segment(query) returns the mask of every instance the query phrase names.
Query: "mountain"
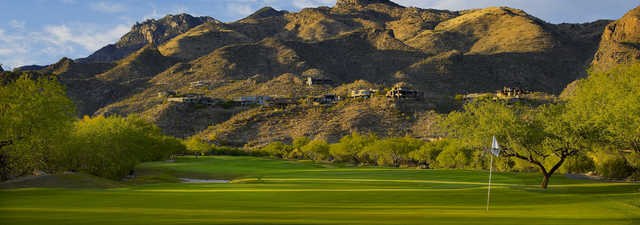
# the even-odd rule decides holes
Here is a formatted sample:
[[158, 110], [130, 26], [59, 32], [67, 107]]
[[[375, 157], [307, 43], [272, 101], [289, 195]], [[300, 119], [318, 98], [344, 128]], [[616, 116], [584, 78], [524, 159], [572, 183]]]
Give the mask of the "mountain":
[[[219, 144], [258, 146], [273, 140], [289, 140], [300, 135], [336, 140], [342, 135], [355, 131], [375, 133], [380, 136], [410, 135], [427, 139], [434, 135], [433, 124], [439, 113], [445, 113], [460, 106], [453, 97], [460, 94], [493, 92], [506, 86], [523, 88], [557, 95], [570, 83], [584, 76], [598, 50], [607, 40], [605, 29], [611, 21], [602, 20], [583, 24], [551, 24], [517, 9], [502, 7], [457, 11], [404, 7], [387, 0], [339, 0], [334, 7], [307, 8], [297, 12], [280, 11], [266, 7], [247, 17], [230, 23], [223, 23], [208, 17], [192, 17], [185, 14], [168, 16], [159, 20], [150, 20], [137, 25], [116, 44], [108, 46], [81, 60], [64, 59], [42, 71], [54, 71], [69, 88], [70, 96], [79, 103], [80, 115], [119, 115], [140, 114], [162, 127], [165, 133], [179, 137], [197, 135]], [[282, 109], [235, 107], [227, 104], [213, 106], [169, 102], [161, 93], [200, 94], [224, 102], [242, 96], [265, 96], [295, 98], [328, 94], [348, 96], [352, 89], [369, 88], [388, 90], [399, 82], [425, 94], [425, 99], [418, 101], [396, 101], [380, 97], [369, 100], [347, 100], [334, 105], [299, 104]], [[306, 77], [333, 81], [332, 85], [306, 85]], [[195, 82], [207, 84], [200, 87], [193, 87]]]
[[210, 17], [196, 17], [186, 14], [180, 14], [178, 15], [170, 15], [158, 20], [152, 19], [134, 25], [131, 31], [124, 35], [117, 43], [108, 45], [104, 47], [87, 57], [78, 60], [84, 62], [109, 62], [121, 59], [149, 44], [158, 45], [162, 44], [175, 37], [193, 28], [206, 22], [215, 23], [221, 23]]
[[640, 59], [640, 6], [630, 11], [620, 19], [608, 25], [603, 33], [601, 43], [593, 61], [593, 66], [595, 71], [604, 71], [618, 64], [628, 63], [629, 62]]

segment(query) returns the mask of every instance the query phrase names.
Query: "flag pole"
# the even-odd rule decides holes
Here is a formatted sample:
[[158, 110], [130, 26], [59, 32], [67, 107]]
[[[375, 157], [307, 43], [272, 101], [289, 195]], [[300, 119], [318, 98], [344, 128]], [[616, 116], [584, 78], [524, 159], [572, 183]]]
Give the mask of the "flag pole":
[[493, 158], [493, 154], [489, 154], [491, 155], [490, 166], [490, 172], [488, 188], [488, 192], [487, 203], [486, 209], [487, 213], [489, 211], [490, 201], [491, 186], [492, 172]]

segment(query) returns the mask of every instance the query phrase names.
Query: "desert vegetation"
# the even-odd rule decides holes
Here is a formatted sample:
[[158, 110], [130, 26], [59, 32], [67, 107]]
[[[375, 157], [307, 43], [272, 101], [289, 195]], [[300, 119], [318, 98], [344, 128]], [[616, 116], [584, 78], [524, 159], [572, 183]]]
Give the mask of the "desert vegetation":
[[[610, 72], [598, 72], [583, 80], [570, 98], [544, 104], [526, 104], [522, 102], [514, 103], [492, 98], [482, 98], [466, 103], [461, 110], [452, 112], [437, 122], [443, 139], [426, 142], [409, 136], [381, 138], [373, 134], [351, 133], [332, 145], [322, 138], [312, 140], [310, 137], [302, 136], [294, 139], [291, 144], [273, 142], [263, 147], [245, 151], [246, 155], [267, 156], [285, 159], [301, 159], [349, 163], [364, 166], [442, 168], [451, 169], [488, 169], [488, 154], [491, 137], [495, 136], [501, 141], [503, 153], [497, 161], [497, 168], [501, 171], [540, 172], [543, 178], [541, 186], [546, 189], [551, 176], [557, 172], [584, 173], [594, 171], [600, 175], [612, 178], [637, 178], [639, 169], [639, 123], [636, 118], [640, 111], [639, 80], [633, 75], [640, 72], [640, 64], [620, 66]], [[205, 152], [215, 152], [216, 146], [207, 146]]]
[[33, 173], [53, 173], [67, 171], [84, 172], [98, 176], [118, 180], [131, 173], [138, 163], [165, 159], [174, 153], [184, 151], [185, 147], [178, 139], [162, 135], [156, 126], [136, 116], [122, 117], [116, 116], [75, 119], [75, 105], [66, 96], [65, 88], [52, 76], [35, 76], [18, 73], [5, 73], [3, 84], [0, 88], [0, 163], [0, 180], [5, 180]]

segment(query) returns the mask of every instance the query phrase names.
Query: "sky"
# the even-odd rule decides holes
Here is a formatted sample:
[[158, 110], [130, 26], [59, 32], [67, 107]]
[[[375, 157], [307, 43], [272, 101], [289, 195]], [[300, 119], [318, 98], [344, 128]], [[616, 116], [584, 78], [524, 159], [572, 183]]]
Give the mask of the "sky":
[[[0, 0], [0, 54], [0, 62], [5, 70], [25, 65], [47, 65], [57, 62], [61, 57], [78, 58], [85, 57], [107, 44], [114, 43], [122, 36], [129, 31], [133, 24], [149, 19], [158, 19], [168, 14], [186, 13], [197, 16], [210, 16], [224, 22], [231, 22], [245, 17], [264, 6], [271, 6], [279, 10], [298, 11], [305, 7], [333, 6], [336, 0], [183, 0], [179, 1], [161, 0]], [[552, 23], [581, 23], [594, 21], [600, 19], [618, 19], [628, 11], [640, 5], [639, 0], [394, 0], [398, 4], [417, 7], [455, 10], [481, 8], [492, 6], [507, 6], [524, 10], [532, 15]]]

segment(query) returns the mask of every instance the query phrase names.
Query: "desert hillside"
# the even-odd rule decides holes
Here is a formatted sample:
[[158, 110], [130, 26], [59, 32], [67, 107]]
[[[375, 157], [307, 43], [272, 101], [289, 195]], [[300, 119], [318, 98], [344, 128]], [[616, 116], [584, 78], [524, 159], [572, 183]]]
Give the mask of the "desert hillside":
[[[460, 104], [453, 97], [476, 93], [492, 93], [505, 87], [515, 87], [551, 95], [558, 95], [571, 83], [584, 76], [592, 64], [597, 68], [607, 68], [611, 65], [638, 58], [638, 9], [633, 10], [616, 22], [602, 20], [584, 24], [551, 24], [521, 10], [503, 7], [456, 11], [404, 7], [387, 0], [339, 0], [334, 7], [307, 8], [297, 12], [278, 11], [268, 6], [239, 21], [224, 23], [209, 17], [194, 17], [185, 14], [169, 16], [136, 24], [121, 40], [98, 51], [87, 58], [75, 60], [65, 59], [40, 71], [57, 74], [68, 87], [69, 95], [77, 101], [80, 115], [141, 114], [164, 129], [165, 133], [180, 137], [198, 134], [216, 141], [255, 145], [274, 140], [289, 140], [297, 135], [317, 136], [331, 139], [352, 131], [372, 132], [381, 135], [411, 135], [428, 139], [430, 130], [424, 128], [436, 113], [453, 109]], [[388, 98], [384, 97], [396, 84], [421, 95], [410, 100]], [[278, 107], [267, 107], [261, 102], [249, 108], [240, 100], [262, 95], [273, 100]], [[368, 99], [352, 99], [352, 91], [373, 90], [378, 96]], [[347, 99], [320, 103], [311, 100], [328, 94]], [[176, 98], [197, 98], [196, 103], [175, 102]], [[308, 79], [321, 82], [308, 85]]]

